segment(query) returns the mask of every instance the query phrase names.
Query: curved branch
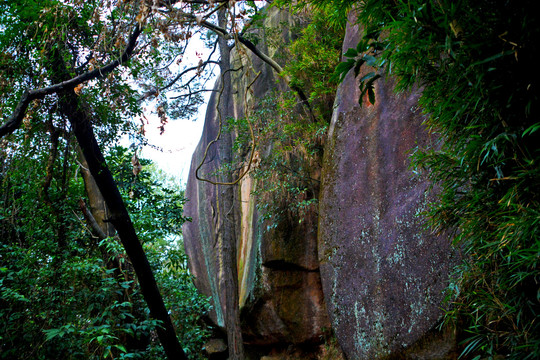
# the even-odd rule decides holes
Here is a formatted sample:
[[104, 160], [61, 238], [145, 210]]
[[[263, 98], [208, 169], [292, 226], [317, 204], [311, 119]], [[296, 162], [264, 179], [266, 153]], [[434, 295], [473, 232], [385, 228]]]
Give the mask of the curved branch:
[[227, 39], [231, 39], [236, 38], [257, 56], [262, 60], [271, 66], [276, 72], [281, 73], [284, 69], [270, 57], [259, 50], [256, 47], [252, 42], [238, 34], [233, 35], [225, 29], [214, 24], [206, 20], [198, 19], [195, 15], [179, 11], [181, 16], [195, 22], [201, 26], [216, 33], [218, 35], [223, 37]]
[[47, 95], [53, 94], [74, 88], [82, 83], [98, 78], [102, 77], [113, 71], [118, 66], [128, 61], [132, 55], [138, 38], [142, 31], [141, 25], [137, 24], [130, 36], [126, 47], [120, 57], [114, 60], [100, 68], [87, 72], [65, 81], [46, 87], [29, 91], [25, 91], [11, 116], [8, 119], [0, 128], [0, 137], [10, 134], [19, 127], [26, 113], [28, 107], [31, 102], [38, 99], [42, 99]]
[[[279, 74], [283, 72], [283, 68], [276, 62], [270, 57], [266, 54], [257, 49], [257, 47], [249, 40], [245, 38], [240, 35], [237, 36], [238, 41], [244, 45], [258, 57], [269, 65]], [[301, 88], [295, 85], [291, 85], [291, 82], [288, 76], [284, 76], [285, 81], [288, 86], [297, 94], [303, 104], [307, 109], [313, 121], [315, 118], [311, 106], [307, 97]]]
[[[194, 15], [181, 12], [182, 16], [198, 23], [199, 25], [204, 27], [227, 39], [236, 39], [250, 50], [255, 55], [274, 69], [279, 74], [283, 73], [283, 68], [278, 63], [265, 53], [259, 50], [253, 42], [239, 34], [231, 34], [225, 29], [209, 22], [205, 20], [200, 20]], [[302, 103], [306, 108], [312, 120], [315, 121], [315, 117], [312, 110], [309, 100], [301, 88], [295, 85], [291, 85], [290, 79], [286, 75], [284, 79], [289, 88], [297, 94]]]
[[92, 113], [84, 108], [75, 93], [71, 92], [61, 99], [60, 110], [69, 120], [84, 157], [87, 162], [89, 170], [110, 212], [109, 220], [116, 230], [118, 235], [135, 271], [143, 296], [148, 306], [151, 317], [162, 322], [156, 330], [168, 360], [188, 360], [176, 336], [175, 329], [163, 300], [153, 272], [137, 234], [128, 211], [93, 132], [92, 121]]
[[92, 214], [88, 209], [83, 199], [81, 197], [79, 200], [79, 206], [84, 218], [91, 229], [91, 233], [100, 240], [107, 238], [107, 236], [101, 227], [100, 227], [95, 218]]
[[52, 110], [51, 110], [48, 121], [47, 121], [49, 129], [50, 135], [50, 147], [49, 154], [46, 167], [46, 173], [41, 192], [45, 202], [53, 211], [53, 213], [56, 213], [49, 196], [49, 190], [53, 176], [54, 165], [58, 155], [58, 147], [59, 143], [60, 131], [54, 127], [52, 116]]
[[[174, 85], [179, 79], [186, 74], [191, 71], [195, 71], [205, 67], [209, 64], [220, 64], [216, 61], [209, 60], [200, 65], [195, 66], [185, 69], [166, 85], [158, 89], [150, 90], [144, 93], [137, 101], [139, 102], [143, 101], [152, 96], [155, 96]], [[195, 78], [193, 78], [187, 83], [188, 84]], [[172, 97], [174, 99], [182, 96]], [[182, 85], [184, 86], [187, 84]]]
[[[140, 102], [152, 96], [157, 96], [161, 92], [171, 87], [186, 74], [191, 71], [204, 69], [209, 64], [219, 64], [219, 62], [211, 60], [211, 56], [212, 57], [217, 48], [217, 42], [215, 42], [214, 47], [212, 51], [207, 58], [207, 60], [201, 64], [185, 69], [166, 85], [160, 88], [159, 89], [155, 88], [144, 93], [137, 101]], [[192, 77], [187, 83], [182, 86], [183, 87], [191, 82], [195, 77]], [[178, 96], [177, 98], [182, 96]], [[175, 97], [171, 98], [174, 99]]]
[[207, 92], [218, 92], [218, 90], [210, 89], [202, 89], [200, 90], [192, 91], [187, 94], [183, 94], [175, 96], [170, 97], [170, 99], [178, 99], [184, 97], [192, 96], [200, 93]]
[[[222, 129], [222, 120], [221, 113], [218, 106], [219, 130], [217, 135], [215, 139], [210, 142], [207, 146], [204, 153], [203, 158], [198, 166], [195, 171], [195, 177], [199, 180], [205, 182], [215, 185], [235, 185], [238, 183], [247, 175], [251, 168], [253, 162], [255, 151], [255, 137], [253, 127], [249, 119], [249, 114], [246, 114], [246, 119], [248, 123], [250, 131], [250, 135], [253, 142], [249, 161], [247, 167], [243, 173], [237, 177], [237, 179], [231, 182], [223, 182], [215, 181], [203, 178], [198, 175], [198, 172], [203, 165], [208, 153], [210, 146], [218, 141], [221, 135]], [[255, 77], [248, 85], [245, 92], [244, 97], [244, 105], [247, 113], [247, 93], [251, 87], [261, 74], [259, 71]], [[218, 95], [221, 96], [223, 90], [223, 86]], [[220, 101], [218, 98], [218, 103]]]

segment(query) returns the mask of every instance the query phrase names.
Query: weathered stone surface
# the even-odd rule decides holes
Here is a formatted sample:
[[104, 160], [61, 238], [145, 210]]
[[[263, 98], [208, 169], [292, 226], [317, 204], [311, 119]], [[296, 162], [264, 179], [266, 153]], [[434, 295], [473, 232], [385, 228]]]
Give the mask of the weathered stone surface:
[[[245, 341], [252, 344], [265, 345], [278, 343], [293, 344], [318, 340], [324, 329], [330, 326], [324, 303], [317, 258], [317, 217], [315, 213], [307, 215], [301, 225], [296, 219], [279, 224], [275, 230], [268, 231], [257, 210], [257, 200], [252, 194], [258, 187], [264, 186], [247, 175], [237, 186], [235, 203], [237, 238], [239, 290], [242, 325]], [[196, 285], [205, 295], [212, 296], [213, 306], [212, 319], [220, 327], [224, 327], [222, 302], [224, 290], [220, 288], [220, 278], [225, 270], [221, 265], [218, 249], [219, 199], [219, 190], [217, 186], [196, 180], [194, 172], [201, 162], [207, 145], [216, 137], [219, 127], [218, 117], [215, 110], [217, 97], [215, 92], [209, 103], [202, 138], [193, 156], [185, 196], [190, 200], [185, 207], [185, 214], [194, 220], [184, 225], [184, 243]], [[245, 50], [236, 54], [233, 60], [233, 67], [240, 70], [232, 73], [235, 92], [233, 104], [224, 116], [244, 117], [244, 103], [256, 108], [258, 99], [262, 99], [271, 89], [284, 86], [268, 66]], [[212, 146], [199, 174], [208, 177], [223, 164], [216, 146]], [[289, 13], [272, 8], [264, 26], [281, 26], [294, 20]], [[258, 46], [264, 53], [273, 54], [275, 49], [267, 49], [262, 42]], [[246, 95], [246, 89], [259, 71], [262, 71]], [[281, 36], [286, 40], [292, 35], [285, 30]]]
[[205, 354], [209, 360], [228, 359], [227, 349], [227, 345], [223, 339], [215, 338], [211, 339], [205, 343], [203, 348]]
[[320, 275], [318, 271], [285, 270], [271, 269], [262, 266], [261, 283], [266, 287], [259, 298], [246, 306], [243, 318], [243, 327], [246, 341], [252, 344], [262, 345], [276, 343], [300, 343], [308, 341], [317, 341], [323, 330], [329, 326], [326, 310], [321, 290]]
[[[216, 262], [218, 255], [216, 249], [217, 235], [217, 207], [216, 200], [217, 194], [216, 187], [199, 181], [195, 177], [195, 169], [202, 161], [207, 144], [217, 136], [218, 121], [215, 115], [216, 97], [211, 95], [201, 139], [194, 153], [186, 188], [186, 196], [189, 200], [184, 209], [186, 216], [192, 217], [192, 222], [186, 223], [183, 227], [184, 246], [189, 260], [189, 267], [194, 277], [195, 286], [204, 294], [213, 297], [213, 305], [211, 316], [216, 324], [223, 327], [224, 323], [222, 308], [220, 303], [219, 278], [219, 268]], [[208, 158], [205, 168], [209, 172], [217, 169], [219, 165], [219, 156], [213, 147], [208, 150]]]
[[[442, 317], [441, 305], [452, 258], [449, 240], [444, 236], [431, 233], [425, 229], [420, 213], [426, 209], [428, 199], [426, 193], [429, 183], [415, 176], [408, 167], [410, 150], [417, 146], [425, 146], [431, 137], [422, 126], [423, 117], [417, 108], [418, 92], [395, 94], [392, 79], [381, 79], [375, 84], [376, 105], [364, 102], [363, 107], [358, 106], [359, 91], [357, 82], [350, 73], [339, 88], [325, 153], [320, 200], [319, 239], [319, 256], [324, 293], [333, 329], [347, 357], [351, 359], [374, 359], [395, 356], [421, 339]], [[355, 47], [360, 38], [358, 26], [348, 26], [344, 48]], [[408, 354], [403, 358], [417, 358], [413, 354]]]
[[[237, 186], [235, 204], [237, 237], [239, 290], [243, 334], [246, 342], [253, 345], [292, 344], [316, 341], [330, 325], [326, 308], [339, 343], [349, 359], [401, 358], [406, 359], [452, 359], [453, 332], [440, 333], [432, 329], [441, 318], [442, 293], [453, 261], [449, 241], [445, 236], [430, 233], [419, 215], [427, 207], [429, 183], [413, 174], [408, 167], [410, 150], [416, 146], [424, 146], [432, 139], [422, 126], [422, 116], [417, 108], [418, 92], [396, 94], [391, 78], [376, 82], [377, 104], [358, 106], [358, 84], [349, 74], [338, 91], [335, 111], [326, 144], [318, 224], [316, 213], [307, 214], [302, 222], [287, 220], [268, 231], [257, 209], [257, 199], [252, 192], [264, 185], [247, 176]], [[213, 299], [214, 311], [211, 316], [216, 323], [223, 328], [223, 291], [220, 280], [224, 271], [218, 250], [220, 214], [218, 187], [195, 179], [194, 172], [200, 163], [207, 145], [216, 137], [219, 128], [214, 95], [210, 101], [201, 141], [193, 157], [186, 193], [190, 201], [186, 207], [186, 214], [194, 219], [184, 227], [184, 241], [197, 287]], [[244, 67], [233, 74], [236, 91], [226, 116], [244, 117], [244, 103], [253, 106], [273, 88], [282, 86], [271, 69], [246, 51], [238, 53], [233, 61], [235, 68]], [[216, 147], [211, 147], [200, 173], [209, 176], [223, 164]], [[273, 8], [267, 24], [291, 23], [291, 17]], [[344, 49], [355, 46], [360, 36], [358, 28], [349, 25]], [[262, 71], [248, 93], [245, 89], [258, 71]], [[261, 49], [272, 55], [275, 49], [266, 49], [261, 42]], [[284, 39], [292, 36], [284, 31]]]

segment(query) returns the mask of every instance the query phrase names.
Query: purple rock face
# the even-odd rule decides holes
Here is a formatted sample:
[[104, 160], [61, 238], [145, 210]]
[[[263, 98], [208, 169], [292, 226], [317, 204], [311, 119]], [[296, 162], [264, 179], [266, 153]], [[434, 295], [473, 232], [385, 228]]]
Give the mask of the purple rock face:
[[[439, 322], [442, 315], [441, 307], [452, 258], [449, 238], [426, 231], [424, 222], [419, 214], [425, 210], [429, 200], [427, 194], [428, 182], [415, 176], [409, 168], [410, 150], [417, 146], [424, 147], [431, 138], [422, 125], [423, 117], [417, 108], [418, 92], [396, 94], [391, 79], [379, 79], [375, 86], [376, 94], [375, 106], [365, 102], [361, 108], [358, 104], [359, 92], [357, 82], [350, 73], [339, 89], [325, 153], [320, 200], [319, 235], [319, 258], [324, 295], [332, 325], [341, 346], [349, 359], [375, 359], [395, 355], [416, 342]], [[355, 47], [360, 37], [358, 26], [349, 26], [343, 48]]]

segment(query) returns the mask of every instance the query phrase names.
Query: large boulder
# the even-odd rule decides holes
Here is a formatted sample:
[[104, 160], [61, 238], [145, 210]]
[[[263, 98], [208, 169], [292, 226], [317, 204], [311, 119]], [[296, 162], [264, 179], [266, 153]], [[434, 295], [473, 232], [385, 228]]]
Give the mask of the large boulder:
[[[380, 79], [375, 83], [376, 101], [374, 105], [362, 98], [363, 106], [358, 105], [360, 93], [357, 80], [350, 72], [339, 88], [325, 151], [320, 199], [319, 236], [319, 257], [322, 281], [326, 302], [334, 331], [343, 350], [350, 359], [407, 358], [442, 359], [449, 355], [453, 345], [451, 335], [431, 331], [441, 321], [443, 294], [453, 261], [453, 254], [448, 236], [429, 232], [421, 215], [430, 201], [428, 194], [429, 183], [411, 171], [409, 156], [413, 148], [426, 146], [433, 138], [422, 125], [424, 119], [417, 105], [420, 92], [396, 93], [392, 79]], [[351, 21], [347, 30], [343, 48], [355, 47], [361, 36], [361, 29]]]
[[[252, 193], [264, 185], [247, 175], [236, 186], [235, 208], [226, 210], [235, 212], [239, 292], [243, 336], [246, 343], [258, 345], [277, 345], [296, 344], [318, 341], [325, 330], [330, 326], [323, 298], [317, 256], [317, 216], [315, 212], [308, 214], [301, 223], [296, 218], [285, 221], [270, 229], [264, 223], [257, 207], [258, 199]], [[206, 147], [217, 137], [219, 125], [216, 103], [218, 95], [214, 93], [209, 102], [202, 136], [193, 156], [185, 195], [189, 200], [185, 207], [185, 214], [193, 219], [184, 225], [184, 242], [190, 269], [194, 276], [196, 286], [205, 294], [212, 297], [213, 307], [211, 317], [218, 326], [224, 327], [223, 290], [220, 279], [226, 270], [222, 265], [218, 246], [220, 217], [223, 211], [219, 206], [220, 186], [196, 180], [195, 171], [203, 161], [206, 152], [206, 159], [200, 168], [199, 175], [210, 177], [224, 165], [217, 146]], [[235, 51], [231, 61], [234, 69], [242, 69], [233, 72], [234, 100], [224, 117], [243, 118], [247, 102], [248, 108], [256, 108], [258, 100], [263, 98], [273, 89], [285, 90], [285, 86], [277, 77], [271, 68], [247, 50]], [[284, 43], [294, 36], [287, 29], [294, 27], [282, 25], [299, 21], [287, 12], [270, 7], [263, 28], [283, 29], [281, 35]], [[263, 52], [272, 55], [277, 51], [264, 45], [265, 34], [260, 30], [253, 30], [261, 41], [256, 46]]]
[[[451, 330], [443, 332], [435, 330], [443, 315], [443, 292], [456, 258], [447, 235], [429, 232], [421, 215], [431, 200], [428, 191], [431, 184], [409, 168], [411, 150], [437, 140], [421, 125], [424, 119], [417, 105], [420, 92], [396, 93], [392, 79], [381, 79], [375, 84], [376, 102], [374, 106], [363, 100], [362, 108], [358, 103], [359, 92], [357, 80], [350, 73], [339, 88], [325, 150], [318, 212], [309, 212], [301, 219], [287, 218], [269, 228], [257, 206], [262, 201], [253, 194], [266, 185], [249, 176], [244, 177], [236, 186], [234, 211], [237, 254], [240, 309], [244, 339], [248, 344], [278, 346], [316, 342], [322, 337], [324, 330], [332, 327], [339, 343], [349, 359], [378, 359], [389, 358], [440, 359], [451, 358], [454, 341]], [[219, 118], [216, 110], [217, 92], [210, 99], [201, 140], [193, 156], [186, 192], [189, 200], [184, 212], [194, 220], [184, 225], [184, 242], [197, 287], [205, 294], [212, 297], [213, 307], [211, 317], [218, 326], [223, 327], [223, 275], [227, 270], [221, 261], [219, 228], [224, 209], [220, 208], [220, 187], [195, 179], [195, 170], [202, 163], [199, 174], [210, 176], [224, 165], [218, 146], [206, 147], [216, 138], [219, 128]], [[256, 109], [258, 101], [273, 89], [287, 90], [270, 67], [245, 49], [232, 57], [233, 69], [234, 99], [222, 115], [242, 119], [246, 108]], [[297, 21], [289, 13], [271, 8], [262, 28], [280, 28], [284, 43], [295, 35], [285, 30]], [[361, 36], [360, 29], [350, 21], [343, 49], [356, 46]], [[272, 57], [276, 51], [261, 41], [257, 46]], [[254, 30], [262, 41], [265, 37], [263, 30]]]

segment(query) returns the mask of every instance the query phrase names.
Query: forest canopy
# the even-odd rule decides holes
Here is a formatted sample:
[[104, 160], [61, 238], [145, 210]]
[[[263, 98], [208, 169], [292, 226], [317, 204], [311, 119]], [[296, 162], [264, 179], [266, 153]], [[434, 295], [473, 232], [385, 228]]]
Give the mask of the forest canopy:
[[[193, 26], [212, 6], [196, 1], [175, 6], [174, 2], [116, 1], [28, 1], [0, 1], [0, 107], [2, 144], [1, 199], [0, 227], [2, 234], [0, 280], [1, 323], [0, 358], [146, 358], [150, 357], [197, 358], [208, 332], [201, 318], [208, 310], [208, 303], [192, 286], [179, 234], [183, 221], [183, 192], [177, 188], [169, 189], [147, 169], [148, 161], [140, 158], [138, 152], [145, 143], [144, 133], [146, 124], [142, 106], [151, 106], [161, 122], [163, 132], [169, 118], [187, 118], [197, 109], [208, 77], [207, 67], [216, 63], [216, 59], [204, 58], [182, 62], [188, 42], [201, 28]], [[121, 136], [128, 134], [132, 140], [132, 149], [117, 147]], [[171, 91], [175, 99], [168, 99], [165, 90]], [[209, 46], [216, 40], [208, 37]]]

